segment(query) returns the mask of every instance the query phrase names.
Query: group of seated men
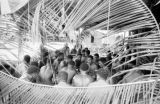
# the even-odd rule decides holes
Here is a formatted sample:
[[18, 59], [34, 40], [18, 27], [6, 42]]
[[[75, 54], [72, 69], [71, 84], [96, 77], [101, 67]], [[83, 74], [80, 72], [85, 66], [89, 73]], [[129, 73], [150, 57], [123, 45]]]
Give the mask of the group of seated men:
[[51, 58], [50, 58], [48, 53], [44, 56], [42, 60], [35, 61], [31, 61], [31, 57], [28, 55], [24, 56], [24, 61], [17, 66], [17, 69], [22, 76], [19, 78], [22, 80], [28, 81], [30, 82], [44, 84], [60, 86], [65, 87], [69, 87], [73, 86], [78, 87], [97, 86], [104, 86], [109, 84], [106, 81], [106, 80], [110, 75], [110, 71], [105, 68], [106, 59], [105, 58], [101, 58], [100, 59], [99, 54], [90, 55], [90, 50], [87, 48], [79, 50], [78, 51], [74, 50], [75, 56], [70, 54], [74, 51], [71, 51], [66, 57], [63, 52], [57, 51], [55, 52], [55, 56]]

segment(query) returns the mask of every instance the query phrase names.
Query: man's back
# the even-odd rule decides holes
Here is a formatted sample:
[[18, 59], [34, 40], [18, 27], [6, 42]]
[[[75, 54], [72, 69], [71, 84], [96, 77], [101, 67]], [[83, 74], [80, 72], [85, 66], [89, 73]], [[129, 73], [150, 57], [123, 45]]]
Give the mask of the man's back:
[[56, 87], [72, 87], [70, 85], [65, 82], [60, 82], [56, 85], [54, 86]]
[[75, 75], [73, 79], [73, 85], [77, 87], [86, 87], [93, 81], [92, 77], [86, 74], [87, 75], [79, 74], [77, 75]]
[[104, 80], [99, 80], [97, 81], [96, 81], [92, 83], [89, 84], [89, 87], [95, 87], [102, 86], [106, 86], [110, 84], [106, 84], [108, 83]]

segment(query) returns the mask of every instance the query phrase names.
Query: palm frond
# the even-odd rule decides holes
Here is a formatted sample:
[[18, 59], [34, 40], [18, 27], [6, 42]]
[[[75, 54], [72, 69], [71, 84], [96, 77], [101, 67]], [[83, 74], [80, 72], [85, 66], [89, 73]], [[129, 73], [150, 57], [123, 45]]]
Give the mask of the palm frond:
[[56, 103], [65, 104], [63, 103], [72, 104], [74, 103], [77, 104], [85, 103], [90, 104], [104, 104], [108, 103], [119, 104], [124, 104], [136, 103], [147, 104], [151, 103], [152, 104], [159, 101], [158, 99], [160, 95], [159, 94], [159, 80], [155, 81], [151, 80], [152, 81], [146, 81], [135, 83], [130, 84], [114, 85], [103, 86], [99, 87], [79, 88], [74, 87], [76, 88], [71, 87], [65, 88], [60, 87], [48, 86], [38, 84], [34, 84], [17, 79], [5, 74], [2, 72], [0, 72], [0, 78], [1, 82], [0, 86], [1, 92], [0, 99], [1, 97], [0, 102], [5, 103], [10, 103], [10, 102], [18, 104], [21, 103], [37, 103], [41, 104], [46, 103], [53, 103], [58, 104]]

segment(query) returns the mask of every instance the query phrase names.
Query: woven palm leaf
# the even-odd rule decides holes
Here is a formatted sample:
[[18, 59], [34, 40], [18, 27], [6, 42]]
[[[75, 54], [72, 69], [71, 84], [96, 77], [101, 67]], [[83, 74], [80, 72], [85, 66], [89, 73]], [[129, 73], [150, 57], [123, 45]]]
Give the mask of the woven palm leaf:
[[46, 103], [57, 104], [74, 104], [72, 103], [79, 104], [111, 104], [109, 103], [116, 104], [154, 104], [156, 101], [158, 104], [160, 95], [159, 94], [159, 81], [148, 81], [137, 83], [128, 84], [120, 85], [111, 85], [99, 87], [83, 88], [70, 87], [66, 88], [62, 87], [46, 86], [38, 84], [34, 84], [27, 82], [22, 81], [18, 79], [12, 77], [2, 72], [0, 72], [0, 102], [3, 104], [10, 103], [17, 104], [24, 103], [22, 104], [29, 103], [37, 103], [42, 104]]

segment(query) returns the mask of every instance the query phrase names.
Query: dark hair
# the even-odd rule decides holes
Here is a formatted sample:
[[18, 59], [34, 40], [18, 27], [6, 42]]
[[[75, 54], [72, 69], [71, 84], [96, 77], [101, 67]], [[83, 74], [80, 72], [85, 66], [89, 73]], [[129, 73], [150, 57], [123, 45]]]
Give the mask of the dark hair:
[[29, 55], [25, 55], [24, 57], [24, 61], [28, 63], [30, 63], [30, 59], [31, 59]]
[[55, 57], [57, 58], [60, 52], [61, 51], [57, 50], [55, 52]]
[[48, 61], [48, 58], [44, 58], [43, 61], [44, 65], [46, 65]]
[[95, 53], [94, 56], [99, 57], [99, 54], [97, 53]]
[[83, 48], [82, 53], [85, 53], [85, 50]]
[[75, 65], [77, 69], [78, 67], [78, 70], [81, 64], [81, 60], [75, 60]]
[[70, 65], [75, 66], [75, 62], [73, 61], [71, 61], [67, 64]]
[[63, 54], [65, 53], [59, 52], [58, 56], [60, 56], [65, 55]]
[[73, 56], [72, 55], [68, 55], [67, 58], [72, 60], [73, 58]]
[[43, 65], [44, 67], [44, 65], [43, 61], [40, 61], [38, 65], [38, 66], [40, 69]]
[[97, 74], [98, 75], [102, 78], [106, 80], [108, 76], [108, 74], [106, 70], [102, 69], [101, 69], [96, 72]]
[[34, 66], [30, 66], [27, 71], [28, 74], [39, 73], [40, 71], [40, 69], [38, 67]]
[[91, 58], [93, 61], [93, 56], [91, 55], [89, 55], [88, 58]]
[[107, 59], [106, 61], [106, 58], [100, 58], [99, 61], [103, 62], [101, 63], [106, 63]]
[[63, 80], [67, 82], [68, 77], [68, 73], [64, 71], [62, 71], [58, 74], [58, 78], [61, 80]]
[[49, 53], [49, 52], [46, 51], [43, 55], [43, 57], [48, 57]]
[[33, 61], [32, 60], [31, 65], [38, 67], [38, 62], [37, 61]]
[[80, 66], [80, 70], [85, 71], [87, 71], [89, 67], [88, 64], [84, 63], [83, 62]]
[[113, 57], [116, 57], [117, 55], [118, 54], [113, 54]]
[[80, 53], [78, 53], [77, 56], [82, 56], [82, 54]]
[[90, 51], [88, 50], [84, 51], [88, 54], [86, 55], [90, 55]]
[[9, 69], [10, 67], [11, 66], [6, 63], [3, 64], [4, 68]]
[[84, 50], [86, 50], [84, 51], [88, 50], [87, 46]]

